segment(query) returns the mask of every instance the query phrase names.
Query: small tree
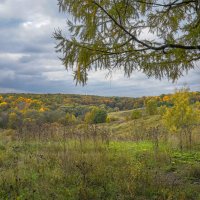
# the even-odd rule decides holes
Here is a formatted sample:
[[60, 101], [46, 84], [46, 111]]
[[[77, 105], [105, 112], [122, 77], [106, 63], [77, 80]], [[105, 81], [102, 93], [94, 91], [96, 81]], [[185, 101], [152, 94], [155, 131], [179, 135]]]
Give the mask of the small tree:
[[92, 124], [105, 123], [107, 118], [107, 113], [104, 109], [96, 108], [97, 107], [93, 108], [91, 112], [87, 113], [86, 113], [85, 117], [85, 121], [88, 123]]
[[95, 124], [100, 123], [105, 123], [106, 121], [107, 116], [107, 112], [104, 110], [98, 109], [95, 114], [94, 122]]
[[165, 125], [169, 130], [174, 132], [179, 133], [180, 144], [180, 148], [182, 151], [183, 145], [183, 133], [185, 133], [189, 140], [189, 145], [191, 149], [192, 139], [192, 130], [198, 119], [198, 110], [193, 107], [190, 103], [189, 99], [190, 95], [187, 89], [183, 89], [178, 91], [174, 94], [173, 99], [174, 106], [172, 108], [168, 108], [167, 107], [166, 112], [163, 116], [163, 121]]

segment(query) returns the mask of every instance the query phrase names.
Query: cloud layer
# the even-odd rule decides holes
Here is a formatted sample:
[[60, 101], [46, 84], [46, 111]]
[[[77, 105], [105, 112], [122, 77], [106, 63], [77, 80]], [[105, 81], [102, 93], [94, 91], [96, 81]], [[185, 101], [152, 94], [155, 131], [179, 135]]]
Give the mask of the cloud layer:
[[58, 9], [56, 0], [14, 0], [0, 0], [0, 85], [0, 92], [20, 92], [43, 93], [65, 93], [88, 94], [107, 96], [132, 96], [157, 95], [163, 93], [173, 92], [175, 87], [179, 87], [185, 83], [188, 83], [192, 90], [200, 90], [200, 70], [198, 67], [194, 70], [192, 70], [175, 84], [170, 83], [166, 80], [161, 81], [153, 79], [154, 78], [149, 79], [143, 74], [139, 72], [135, 72], [130, 78], [125, 78], [122, 72], [119, 71], [115, 72], [111, 78], [105, 78], [107, 72], [104, 71], [90, 72], [88, 85], [84, 87], [78, 86], [76, 87], [73, 81], [72, 72], [70, 71], [66, 71], [57, 57], [54, 47], [55, 47], [55, 42], [52, 38], [52, 33], [56, 27], [66, 28], [65, 15], [58, 12]]

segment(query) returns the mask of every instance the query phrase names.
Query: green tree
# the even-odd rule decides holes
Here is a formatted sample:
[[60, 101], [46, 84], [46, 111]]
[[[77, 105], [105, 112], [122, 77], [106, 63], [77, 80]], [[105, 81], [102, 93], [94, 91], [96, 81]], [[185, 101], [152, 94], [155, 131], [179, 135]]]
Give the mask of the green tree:
[[95, 124], [101, 123], [105, 123], [107, 118], [107, 113], [104, 109], [96, 108], [97, 107], [93, 108], [91, 112], [86, 113], [85, 117], [85, 121], [88, 123]]
[[61, 12], [66, 12], [68, 17], [68, 30], [70, 34], [65, 34], [61, 29], [55, 30], [54, 37], [57, 42], [57, 51], [63, 54], [61, 59], [66, 68], [74, 70], [74, 77], [77, 83], [85, 84], [87, 80], [88, 71], [93, 68], [98, 69], [107, 69], [110, 71], [117, 68], [123, 68], [125, 75], [129, 76], [135, 70], [140, 70], [148, 76], [153, 76], [157, 78], [161, 78], [166, 77], [174, 81], [183, 74], [183, 71], [187, 71], [195, 66], [195, 61], [200, 59], [199, 53], [200, 49], [200, 5], [199, 0], [168, 0], [164, 1], [156, 0], [113, 0], [58, 0], [59, 6]]
[[179, 134], [180, 144], [180, 148], [182, 151], [183, 147], [183, 134], [185, 134], [188, 138], [189, 143], [189, 147], [191, 148], [192, 142], [192, 130], [194, 126], [198, 123], [199, 114], [198, 110], [194, 108], [194, 105], [190, 105], [190, 95], [187, 89], [181, 89], [174, 94], [173, 99], [174, 106], [170, 108], [166, 108], [166, 112], [163, 116], [163, 121], [166, 127], [171, 131]]
[[107, 112], [106, 111], [102, 109], [98, 109], [95, 114], [94, 122], [95, 124], [100, 123], [105, 123], [107, 118]]
[[44, 119], [46, 122], [51, 123], [58, 122], [66, 117], [65, 114], [66, 116], [65, 112], [61, 111], [63, 110], [58, 110], [59, 109], [55, 110], [49, 110], [43, 113]]

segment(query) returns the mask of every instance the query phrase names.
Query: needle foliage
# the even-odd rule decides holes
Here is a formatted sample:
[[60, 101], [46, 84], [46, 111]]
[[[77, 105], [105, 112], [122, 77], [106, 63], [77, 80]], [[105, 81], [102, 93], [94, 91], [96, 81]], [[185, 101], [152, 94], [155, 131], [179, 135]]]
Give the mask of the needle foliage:
[[123, 69], [125, 75], [130, 76], [133, 71], [141, 71], [149, 77], [154, 77], [160, 79], [166, 77], [170, 80], [174, 81], [184, 73], [195, 67], [195, 62], [200, 59], [200, 4], [199, 0], [122, 0], [58, 0], [60, 11], [67, 14], [67, 31], [57, 29], [54, 33], [54, 37], [57, 42], [57, 51], [62, 53], [61, 59], [66, 68], [74, 70], [74, 77], [77, 82], [84, 85], [87, 81], [88, 71], [92, 69], [105, 69], [111, 72], [116, 69]]

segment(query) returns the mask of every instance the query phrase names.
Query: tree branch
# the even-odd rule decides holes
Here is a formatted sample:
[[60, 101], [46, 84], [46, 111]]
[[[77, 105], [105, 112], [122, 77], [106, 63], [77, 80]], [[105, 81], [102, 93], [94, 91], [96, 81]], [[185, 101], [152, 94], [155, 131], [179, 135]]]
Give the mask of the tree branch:
[[179, 0], [176, 0], [171, 3], [167, 4], [165, 4], [153, 3], [140, 0], [135, 0], [136, 2], [145, 4], [159, 7], [167, 7], [178, 6], [191, 3], [196, 3], [196, 0], [185, 1], [177, 3]]
[[148, 44], [140, 40], [126, 29], [126, 28], [119, 23], [118, 24], [117, 20], [112, 17], [101, 5], [94, 1], [92, 2], [101, 9], [115, 24], [116, 25], [127, 34], [135, 41], [138, 43], [151, 50], [155, 50], [157, 51], [161, 50], [163, 51], [168, 48], [177, 49], [195, 50], [200, 50], [200, 45], [193, 46], [189, 46], [178, 44], [165, 44], [158, 47], [155, 47]]

